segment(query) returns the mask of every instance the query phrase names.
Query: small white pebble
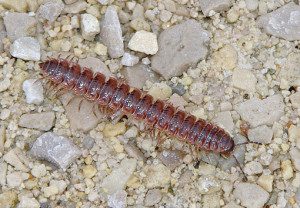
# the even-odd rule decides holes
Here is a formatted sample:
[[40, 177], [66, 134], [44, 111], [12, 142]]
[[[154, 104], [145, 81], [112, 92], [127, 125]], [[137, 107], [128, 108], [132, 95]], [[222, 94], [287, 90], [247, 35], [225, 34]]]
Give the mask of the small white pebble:
[[149, 58], [147, 57], [142, 59], [142, 63], [145, 65], [149, 65], [151, 62]]
[[282, 171], [282, 175], [285, 180], [287, 180], [293, 177], [293, 171], [292, 164], [290, 160], [284, 160], [286, 161], [282, 161], [281, 166]]
[[246, 6], [249, 11], [253, 11], [257, 9], [259, 4], [258, 0], [245, 0]]
[[36, 178], [40, 178], [46, 175], [47, 171], [46, 170], [46, 166], [43, 164], [39, 164], [41, 165], [35, 165], [32, 169], [31, 171], [32, 175], [36, 177]]
[[17, 206], [17, 208], [39, 208], [40, 206], [38, 202], [35, 198], [30, 198], [26, 196], [22, 196], [20, 202]]
[[25, 80], [23, 83], [23, 89], [25, 93], [26, 98], [26, 102], [29, 104], [34, 104], [38, 105], [42, 103], [44, 99], [43, 92], [43, 87], [40, 81], [36, 81], [36, 79], [28, 79], [30, 80]]
[[96, 45], [94, 49], [95, 53], [99, 55], [106, 56], [107, 54], [107, 47], [104, 45], [100, 43], [96, 43]]
[[172, 17], [172, 13], [166, 10], [162, 10], [160, 14], [160, 20], [163, 22], [168, 22], [171, 18]]
[[153, 55], [157, 53], [158, 49], [157, 37], [156, 34], [142, 30], [138, 31], [137, 31], [130, 40], [128, 46], [131, 50], [146, 53], [144, 54], [148, 54]]
[[94, 16], [90, 14], [82, 14], [81, 17], [81, 23], [82, 35], [84, 39], [89, 40], [93, 40], [96, 34], [100, 33], [100, 25], [98, 19]]
[[9, 117], [11, 113], [9, 109], [2, 109], [0, 114], [0, 118], [1, 120], [5, 120]]
[[121, 60], [121, 64], [125, 66], [133, 66], [137, 64], [139, 62], [139, 58], [138, 57], [133, 55], [129, 53], [124, 53], [124, 54]]

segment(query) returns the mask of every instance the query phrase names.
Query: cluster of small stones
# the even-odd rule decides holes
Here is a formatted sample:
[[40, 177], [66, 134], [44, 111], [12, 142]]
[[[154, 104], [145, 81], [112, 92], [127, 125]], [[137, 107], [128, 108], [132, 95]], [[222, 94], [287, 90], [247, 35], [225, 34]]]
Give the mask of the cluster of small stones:
[[[299, 207], [300, 201], [300, 46], [300, 6], [293, 1], [253, 0], [164, 0], [124, 1], [102, 0], [0, 0], [0, 208], [13, 207], [23, 208], [54, 207], [191, 207], [258, 208], [266, 206], [273, 207]], [[257, 143], [237, 146], [234, 154], [243, 169], [244, 176], [233, 158], [225, 159], [216, 154], [194, 153], [193, 147], [170, 137], [161, 145], [143, 131], [143, 125], [129, 118], [112, 123], [100, 112], [93, 112], [93, 104], [67, 93], [57, 99], [50, 95], [53, 91], [39, 81], [39, 61], [58, 56], [63, 57], [76, 57], [81, 65], [106, 75], [128, 80], [129, 85], [148, 91], [153, 97], [167, 101], [197, 117], [213, 121], [231, 133], [238, 144], [248, 140]], [[247, 129], [241, 135], [240, 126]]]

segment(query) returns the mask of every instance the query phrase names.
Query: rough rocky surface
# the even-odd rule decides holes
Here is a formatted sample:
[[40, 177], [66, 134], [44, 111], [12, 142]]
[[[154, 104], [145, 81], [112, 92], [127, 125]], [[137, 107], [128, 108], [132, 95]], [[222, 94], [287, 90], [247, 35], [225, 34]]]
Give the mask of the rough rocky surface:
[[73, 3], [68, 4], [64, 6], [63, 12], [65, 13], [72, 14], [77, 14], [83, 11], [87, 8], [88, 5], [86, 1], [82, 0], [78, 0]]
[[193, 20], [189, 20], [182, 23], [167, 29], [160, 34], [158, 38], [158, 43], [159, 49], [156, 55], [152, 57], [152, 69], [161, 75], [166, 79], [169, 79], [174, 76], [180, 76], [190, 66], [196, 64], [200, 60], [205, 58], [208, 51], [206, 46], [209, 40], [209, 33], [202, 28], [201, 24]]
[[120, 164], [120, 166], [116, 169], [104, 179], [101, 185], [104, 190], [105, 193], [112, 194], [116, 193], [116, 192], [121, 190], [124, 189], [127, 182], [131, 176], [136, 167], [136, 165], [137, 161], [134, 159], [127, 159], [125, 158]]
[[266, 202], [268, 201], [269, 197], [269, 193], [264, 190], [259, 186], [255, 184], [247, 183], [239, 183], [236, 187], [233, 193], [236, 198], [240, 200], [242, 205], [248, 208], [258, 208], [263, 207]]
[[23, 90], [25, 93], [26, 98], [26, 102], [29, 104], [36, 104], [38, 105], [42, 103], [44, 99], [44, 95], [43, 94], [44, 92], [43, 87], [40, 81], [38, 81], [35, 79], [28, 79], [30, 80], [25, 80], [23, 83]]
[[276, 37], [284, 38], [284, 39], [292, 41], [295, 40], [300, 40], [300, 33], [298, 29], [296, 29], [300, 27], [299, 17], [300, 15], [300, 6], [295, 4], [296, 3], [291, 2], [291, 3], [285, 5], [270, 13], [264, 15], [259, 18], [258, 21], [259, 26], [262, 27], [265, 32]]
[[157, 38], [156, 34], [152, 33], [142, 30], [138, 31], [137, 31], [130, 40], [128, 44], [128, 46], [131, 50], [144, 53], [147, 54], [153, 55], [157, 53], [158, 49]]
[[96, 105], [88, 101], [76, 96], [72, 94], [66, 94], [61, 97], [61, 101], [62, 101], [66, 108], [66, 115], [70, 121], [70, 125], [71, 129], [76, 130], [81, 130], [86, 131], [90, 130], [96, 126], [103, 117]]
[[232, 81], [233, 79], [233, 86], [240, 89], [250, 92], [255, 92], [256, 90], [256, 86], [257, 80], [253, 73], [251, 71], [247, 70], [235, 70], [233, 74]]
[[210, 16], [210, 12], [212, 11], [216, 12], [220, 12], [228, 9], [231, 5], [231, 1], [229, 0], [217, 0], [213, 1], [207, 0], [199, 0], [200, 6], [202, 11], [205, 16]]
[[112, 74], [109, 70], [107, 66], [99, 59], [94, 57], [86, 57], [88, 58], [80, 59], [78, 62], [78, 63], [81, 67], [85, 67], [90, 69], [95, 73], [99, 72], [103, 74], [107, 77], [111, 77], [112, 75]]
[[103, 42], [105, 46], [107, 46], [108, 50], [108, 54], [109, 54], [111, 58], [116, 58], [121, 57], [124, 53], [124, 46], [121, 27], [116, 9], [112, 6], [109, 6], [106, 11], [104, 18], [101, 23], [101, 31], [100, 35]]
[[44, 131], [48, 131], [49, 130], [53, 127], [55, 118], [55, 116], [54, 112], [41, 112], [43, 113], [24, 114], [21, 117], [19, 121], [19, 126], [27, 128], [31, 128], [40, 130]]
[[82, 14], [81, 17], [81, 24], [82, 34], [83, 38], [89, 40], [93, 40], [96, 34], [100, 33], [100, 27], [99, 22], [96, 17], [90, 14]]
[[255, 98], [249, 100], [242, 103], [238, 105], [236, 109], [237, 111], [241, 116], [243, 120], [250, 123], [251, 126], [256, 127], [260, 125], [270, 125], [279, 120], [282, 115], [283, 117], [284, 111], [284, 105], [282, 96], [278, 95], [274, 95], [272, 96], [262, 100]]
[[[238, 55], [236, 49], [231, 45], [226, 45], [213, 54], [213, 57], [212, 57], [217, 67], [218, 67], [224, 70], [233, 70], [237, 65], [238, 59]], [[250, 82], [251, 83], [254, 78], [253, 77], [249, 71], [236, 69], [233, 74], [232, 80], [233, 78], [233, 83], [235, 86], [235, 83], [240, 82], [240, 78], [243, 77], [248, 83]], [[241, 74], [246, 74], [246, 77], [241, 76], [243, 75]]]
[[152, 189], [148, 191], [145, 197], [144, 201], [144, 205], [147, 206], [153, 206], [158, 203], [159, 203], [160, 199], [161, 201], [162, 196], [161, 191], [158, 189]]
[[157, 164], [159, 165], [154, 165], [146, 166], [143, 171], [147, 176], [145, 179], [147, 188], [163, 187], [165, 185], [170, 182], [170, 176], [171, 172], [170, 171], [166, 166], [162, 164]]
[[28, 60], [39, 61], [41, 56], [40, 47], [40, 46], [39, 42], [35, 39], [31, 37], [22, 37], [15, 40], [10, 49], [10, 51], [11, 55], [17, 58], [19, 58], [24, 60]]
[[19, 170], [24, 172], [28, 172], [29, 170], [27, 166], [27, 164], [24, 164], [25, 158], [22, 158], [22, 156], [24, 156], [20, 151], [20, 149], [16, 148], [7, 152], [3, 157], [4, 161], [15, 168], [15, 170]]
[[142, 64], [138, 64], [136, 65], [131, 67], [127, 67], [122, 70], [121, 72], [129, 84], [134, 87], [141, 89], [145, 84], [147, 80], [149, 80], [153, 82], [156, 82], [158, 79], [157, 75], [150, 70], [149, 66]]
[[234, 127], [234, 123], [230, 112], [229, 111], [226, 111], [218, 113], [214, 119], [213, 118], [213, 122], [220, 126], [222, 126], [226, 131], [231, 132], [233, 131]]
[[272, 129], [266, 126], [267, 125], [263, 125], [249, 130], [248, 133], [248, 137], [250, 141], [254, 142], [263, 143], [261, 144], [266, 144], [270, 143], [273, 137], [273, 133]]
[[4, 19], [3, 17], [5, 27], [7, 34], [8, 37], [13, 41], [21, 37], [31, 36], [35, 36], [36, 32], [36, 26], [37, 22], [35, 18], [31, 16], [26, 13], [9, 12], [5, 14]]
[[78, 157], [81, 155], [80, 151], [71, 141], [64, 137], [51, 132], [47, 132], [37, 138], [32, 147], [30, 151], [32, 155], [40, 159], [46, 160], [56, 165], [60, 168], [64, 170]]
[[41, 4], [37, 12], [38, 17], [45, 19], [51, 22], [55, 21], [57, 18], [61, 13], [64, 8], [64, 2], [63, 4], [62, 0], [50, 0], [52, 1], [47, 0], [45, 1], [44, 1], [42, 5]]
[[133, 55], [129, 53], [127, 53], [125, 52], [121, 60], [122, 65], [127, 66], [132, 66], [136, 65], [139, 61], [139, 58], [138, 57]]
[[300, 106], [300, 92], [297, 92], [293, 94], [290, 96], [291, 103], [294, 108], [298, 108], [299, 110]]

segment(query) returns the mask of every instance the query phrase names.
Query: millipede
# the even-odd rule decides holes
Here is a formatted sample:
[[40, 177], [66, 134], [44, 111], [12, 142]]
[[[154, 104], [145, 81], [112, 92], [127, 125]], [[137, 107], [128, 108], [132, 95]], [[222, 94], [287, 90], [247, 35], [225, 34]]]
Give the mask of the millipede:
[[174, 107], [173, 105], [162, 100], [156, 100], [144, 91], [131, 87], [126, 83], [113, 77], [106, 77], [101, 73], [93, 73], [91, 69], [82, 67], [77, 63], [64, 59], [49, 59], [39, 64], [42, 71], [43, 78], [47, 79], [49, 82], [60, 90], [71, 91], [76, 95], [82, 96], [86, 99], [96, 104], [99, 108], [108, 109], [113, 113], [120, 112], [124, 115], [129, 116], [146, 123], [149, 128], [170, 135], [193, 145], [196, 149], [211, 152], [219, 153], [225, 157], [229, 157], [234, 150], [235, 144], [230, 134], [220, 127], [202, 119], [196, 119], [196, 117]]

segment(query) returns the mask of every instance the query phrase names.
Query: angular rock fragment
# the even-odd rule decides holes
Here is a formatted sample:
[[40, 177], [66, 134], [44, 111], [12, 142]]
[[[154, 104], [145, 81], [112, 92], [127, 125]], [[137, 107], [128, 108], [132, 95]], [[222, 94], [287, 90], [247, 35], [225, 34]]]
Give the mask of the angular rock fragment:
[[259, 186], [255, 184], [249, 183], [239, 183], [235, 188], [234, 192], [233, 193], [234, 197], [240, 200], [242, 205], [248, 208], [259, 208], [263, 207], [266, 202], [268, 201], [269, 197], [269, 193]]
[[121, 60], [121, 64], [125, 66], [133, 66], [137, 64], [139, 62], [139, 58], [138, 57], [133, 55], [129, 53], [124, 53], [124, 54]]
[[27, 2], [28, 1], [20, 0], [0, 0], [0, 5], [1, 5], [5, 8], [9, 10], [11, 9], [17, 12], [27, 12], [28, 7]]
[[4, 161], [11, 165], [16, 169], [14, 170], [19, 170], [24, 172], [28, 172], [29, 170], [27, 166], [22, 159], [22, 155], [18, 153], [20, 153], [19, 149], [12, 149], [3, 156]]
[[291, 102], [293, 107], [296, 108], [298, 108], [299, 110], [300, 106], [300, 92], [295, 92], [297, 93], [292, 94], [290, 97]]
[[255, 142], [261, 143], [263, 144], [267, 144], [271, 142], [273, 135], [273, 130], [265, 125], [263, 125], [249, 130], [248, 133], [248, 137], [250, 141]]
[[234, 88], [235, 87], [244, 90], [248, 92], [255, 92], [256, 90], [256, 86], [257, 80], [255, 76], [251, 71], [242, 69], [236, 69], [233, 73], [232, 80]]
[[94, 39], [95, 35], [99, 33], [100, 31], [100, 27], [99, 22], [96, 17], [90, 14], [82, 14], [81, 17], [81, 24], [82, 34], [83, 38], [90, 41]]
[[46, 131], [50, 130], [53, 126], [54, 124], [55, 116], [54, 112], [41, 112], [43, 113], [24, 114], [21, 117], [19, 121], [19, 126], [27, 128], [31, 128], [41, 130]]
[[213, 120], [213, 122], [219, 125], [224, 128], [227, 132], [231, 133], [232, 132], [234, 128], [234, 124], [233, 119], [231, 115], [230, 111], [226, 111], [222, 112], [219, 112]]
[[194, 20], [188, 20], [182, 23], [171, 27], [162, 32], [159, 36], [158, 41], [159, 50], [152, 58], [152, 69], [162, 75], [165, 79], [169, 79], [175, 76], [180, 76], [190, 66], [195, 65], [199, 61], [205, 58], [208, 51], [206, 46], [210, 38], [210, 34], [202, 28], [201, 24]]
[[296, 148], [292, 148], [290, 151], [290, 153], [292, 160], [294, 166], [296, 170], [300, 171], [300, 151]]
[[62, 12], [64, 8], [64, 3], [61, 1], [63, 0], [46, 0], [48, 1], [44, 1], [42, 5], [39, 8], [37, 12], [37, 16], [41, 18], [45, 19], [51, 22], [54, 22], [61, 13]]
[[127, 182], [134, 171], [136, 167], [137, 163], [137, 160], [135, 159], [130, 159], [124, 158], [126, 159], [123, 159], [118, 168], [113, 170], [107, 177], [103, 179], [101, 186], [104, 190], [104, 191], [110, 195], [115, 193], [124, 189]]
[[90, 69], [95, 73], [99, 72], [104, 74], [106, 77], [110, 77], [113, 76], [113, 75], [106, 65], [99, 59], [94, 57], [86, 57], [88, 58], [80, 59], [79, 60], [78, 64], [82, 67], [86, 67]]
[[108, 52], [111, 58], [117, 58], [121, 57], [124, 53], [124, 46], [121, 27], [116, 9], [112, 6], [108, 6], [104, 18], [101, 23], [101, 30], [100, 35], [102, 40], [104, 44], [108, 48]]
[[123, 190], [119, 191], [113, 194], [108, 196], [108, 206], [112, 208], [126, 208], [127, 206], [126, 200], [127, 198], [127, 192]]
[[259, 17], [257, 22], [259, 26], [260, 27], [267, 33], [276, 37], [277, 37], [285, 39], [289, 41], [300, 40], [300, 20], [299, 22], [300, 16], [300, 6], [295, 4], [296, 3], [291, 2], [283, 6], [272, 12], [267, 14], [260, 17]]
[[182, 160], [185, 154], [184, 153], [184, 152], [177, 150], [163, 150], [158, 156], [158, 157], [162, 162], [165, 165], [171, 170], [173, 170], [178, 166], [183, 163]]
[[44, 99], [43, 92], [44, 92], [43, 87], [41, 83], [35, 79], [28, 79], [30, 80], [25, 80], [23, 83], [23, 90], [25, 93], [26, 98], [26, 102], [29, 104], [34, 104], [38, 105], [42, 103]]
[[34, 156], [40, 159], [49, 161], [50, 162], [56, 165], [60, 168], [64, 170], [66, 170], [71, 163], [78, 157], [79, 157], [81, 153], [79, 149], [68, 139], [64, 137], [51, 132], [46, 132], [48, 133], [45, 133], [39, 137], [37, 139], [34, 143], [30, 151]]
[[87, 9], [88, 3], [84, 0], [77, 0], [77, 1], [71, 4], [69, 4], [65, 5], [63, 12], [65, 13], [72, 14], [77, 14]]
[[[233, 46], [228, 44], [229, 45], [226, 45], [217, 51], [213, 53], [212, 58], [214, 62], [213, 64], [216, 64], [216, 67], [226, 70], [231, 70], [235, 68], [238, 62], [238, 54], [236, 50]], [[238, 72], [244, 72], [246, 70], [242, 71], [235, 70], [236, 74]], [[238, 73], [239, 76], [242, 73]], [[235, 76], [235, 74], [232, 75]], [[234, 77], [233, 78], [234, 80]]]
[[231, 1], [229, 0], [212, 0], [214, 1], [208, 0], [199, 0], [200, 7], [202, 11], [205, 16], [209, 16], [209, 15], [211, 11], [218, 12], [224, 11], [230, 8], [231, 4]]
[[142, 64], [138, 64], [136, 65], [131, 67], [127, 67], [121, 70], [121, 72], [127, 81], [130, 86], [140, 89], [145, 85], [146, 81], [157, 82], [158, 80], [158, 76], [152, 71], [150, 69], [147, 65]]
[[8, 12], [7, 12], [3, 18], [6, 31], [7, 31], [7, 36], [13, 41], [21, 37], [30, 36], [35, 36], [36, 30], [36, 26], [37, 22], [35, 18], [26, 13]]
[[39, 42], [35, 39], [31, 37], [22, 37], [20, 38], [15, 40], [11, 46], [10, 51], [11, 55], [14, 57], [19, 58], [24, 60], [28, 60], [39, 61], [41, 56], [40, 47], [40, 46]]
[[147, 54], [153, 55], [157, 53], [158, 49], [157, 38], [156, 34], [142, 30], [138, 31], [137, 31], [130, 40], [128, 44], [128, 46], [131, 50], [144, 53]]
[[159, 203], [162, 197], [162, 194], [160, 190], [158, 189], [152, 189], [148, 191], [145, 197], [144, 201], [144, 205], [148, 207], [149, 206], [153, 206], [158, 203]]
[[21, 197], [20, 203], [17, 206], [17, 208], [40, 208], [40, 204], [38, 202], [35, 198], [30, 198], [26, 196], [22, 196], [24, 197]]
[[66, 114], [70, 122], [70, 125], [71, 129], [76, 130], [88, 131], [94, 128], [104, 116], [103, 114], [99, 112], [99, 110], [95, 104], [88, 101], [81, 97], [74, 97], [74, 95], [70, 93], [69, 93], [62, 95], [61, 100], [66, 110]]
[[252, 127], [256, 127], [262, 125], [272, 125], [275, 121], [279, 121], [280, 117], [284, 115], [284, 104], [282, 96], [278, 94], [279, 95], [274, 95], [262, 100], [261, 100], [257, 98], [253, 98], [238, 105], [236, 109], [237, 111], [241, 116], [244, 121], [249, 122], [249, 123]]
[[162, 164], [157, 164], [159, 165], [149, 165], [145, 166], [144, 171], [143, 169], [144, 173], [148, 176], [145, 179], [146, 187], [149, 188], [159, 187], [163, 187], [169, 183], [171, 179], [171, 172], [166, 166]]

